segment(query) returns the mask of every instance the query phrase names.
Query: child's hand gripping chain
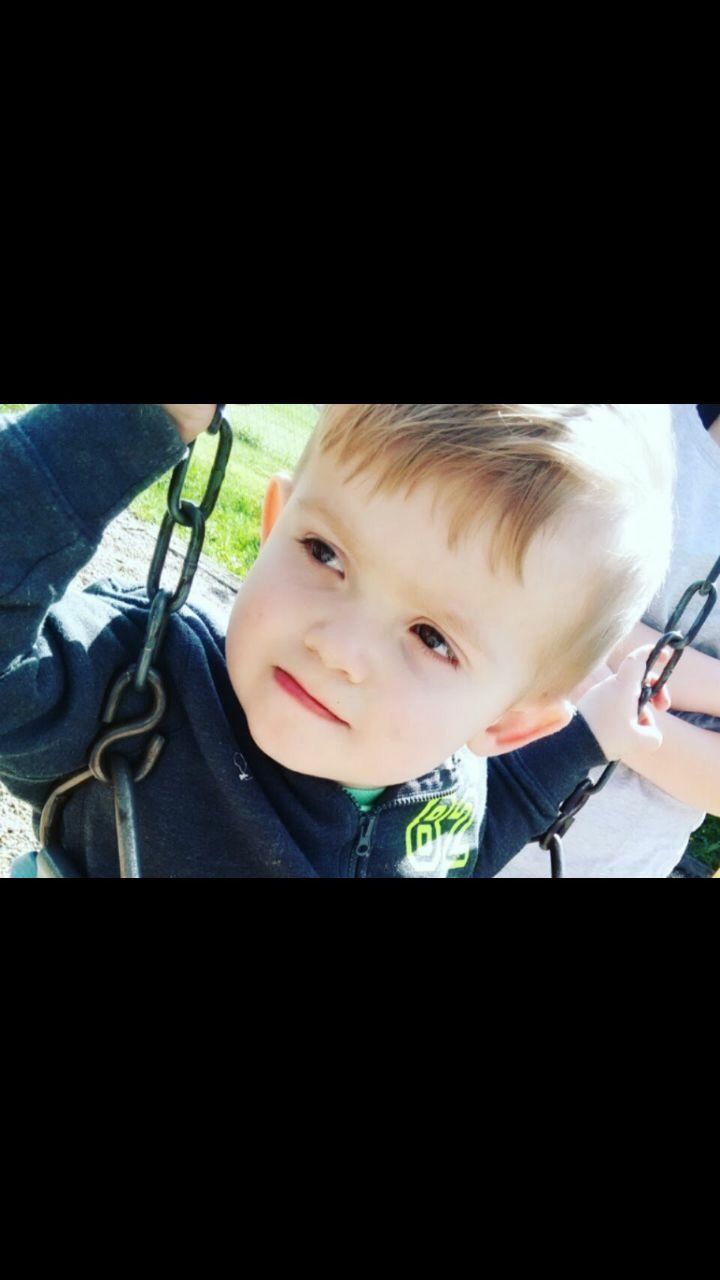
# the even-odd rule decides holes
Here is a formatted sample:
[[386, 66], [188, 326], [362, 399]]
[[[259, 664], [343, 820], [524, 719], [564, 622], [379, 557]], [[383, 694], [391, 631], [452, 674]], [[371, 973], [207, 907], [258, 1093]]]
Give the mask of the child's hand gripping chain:
[[217, 404], [162, 404], [161, 407], [167, 411], [174, 420], [181, 440], [187, 445], [192, 444], [197, 438], [201, 434], [211, 426], [217, 410]]
[[619, 761], [630, 755], [651, 754], [659, 750], [662, 745], [662, 735], [653, 712], [669, 710], [671, 705], [670, 695], [666, 686], [639, 712], [639, 706], [643, 685], [656, 685], [673, 653], [669, 647], [662, 650], [652, 671], [646, 676], [647, 663], [653, 651], [653, 646], [647, 645], [636, 650], [623, 661], [616, 675], [610, 674], [583, 693], [578, 702], [578, 708], [588, 723], [609, 761]]
[[633, 752], [640, 756], [654, 754], [662, 747], [663, 738], [652, 711], [668, 711], [672, 703], [666, 685], [653, 697], [644, 697], [644, 691], [658, 683], [672, 656], [669, 646], [661, 651], [652, 668], [647, 671], [654, 646], [647, 645], [628, 655], [614, 676], [605, 666], [596, 670], [576, 692], [578, 708], [587, 722], [610, 763], [594, 785], [588, 777], [563, 804], [558, 819], [538, 842], [541, 848], [550, 852], [553, 878], [563, 878], [563, 848], [561, 839], [575, 822], [579, 813], [593, 796], [604, 788], [617, 769], [619, 760]]

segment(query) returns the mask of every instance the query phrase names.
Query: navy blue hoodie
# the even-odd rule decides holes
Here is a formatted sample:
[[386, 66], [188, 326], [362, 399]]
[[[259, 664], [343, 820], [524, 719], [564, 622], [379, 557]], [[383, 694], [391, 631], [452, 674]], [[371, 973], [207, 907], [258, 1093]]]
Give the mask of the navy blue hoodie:
[[[136, 788], [143, 875], [153, 877], [490, 877], [553, 822], [559, 805], [605, 756], [579, 714], [565, 731], [516, 753], [485, 762], [464, 748], [427, 776], [386, 790], [371, 814], [364, 814], [339, 784], [298, 774], [278, 765], [256, 747], [228, 677], [222, 621], [192, 596], [171, 620], [158, 664], [170, 701], [160, 731], [168, 742], [154, 772]], [[172, 420], [157, 404], [56, 404], [0, 420], [0, 778], [14, 795], [34, 806], [36, 831], [42, 805], [59, 781], [84, 768], [100, 729], [99, 716], [114, 678], [138, 658], [145, 637], [149, 605], [145, 589], [107, 579], [81, 592], [72, 581], [98, 548], [105, 528], [142, 490], [177, 464], [185, 453]], [[63, 812], [60, 841], [81, 876], [119, 876], [112, 791], [94, 779], [73, 793]], [[123, 722], [147, 710], [147, 697], [122, 702]], [[134, 763], [144, 758], [144, 744], [119, 749]]]

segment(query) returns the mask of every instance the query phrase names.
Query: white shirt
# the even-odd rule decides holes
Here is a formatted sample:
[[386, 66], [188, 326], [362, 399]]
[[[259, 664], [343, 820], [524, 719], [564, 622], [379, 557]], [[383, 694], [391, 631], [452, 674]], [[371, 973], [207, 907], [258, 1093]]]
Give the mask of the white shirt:
[[[565, 875], [569, 878], [668, 878], [683, 856], [693, 832], [701, 825], [706, 815], [678, 801], [622, 765], [605, 788], [590, 800], [563, 841]], [[706, 578], [720, 555], [720, 447], [703, 425], [695, 404], [672, 404], [677, 453], [676, 530], [669, 574], [643, 620], [661, 633], [688, 586]], [[529, 846], [500, 873], [500, 878], [550, 878], [550, 856], [535, 845]], [[713, 611], [693, 647], [720, 658], [720, 605]], [[720, 733], [720, 720], [707, 716], [679, 713], [681, 719]], [[704, 602], [695, 598], [679, 629], [689, 626]], [[595, 782], [603, 770], [590, 774]]]

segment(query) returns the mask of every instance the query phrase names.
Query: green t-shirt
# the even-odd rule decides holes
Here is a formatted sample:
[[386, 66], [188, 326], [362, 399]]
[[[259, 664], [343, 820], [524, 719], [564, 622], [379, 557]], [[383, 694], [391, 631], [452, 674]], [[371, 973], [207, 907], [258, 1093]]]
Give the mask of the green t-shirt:
[[355, 802], [361, 812], [366, 813], [372, 811], [378, 799], [384, 792], [388, 788], [372, 789], [359, 789], [343, 788], [346, 792]]

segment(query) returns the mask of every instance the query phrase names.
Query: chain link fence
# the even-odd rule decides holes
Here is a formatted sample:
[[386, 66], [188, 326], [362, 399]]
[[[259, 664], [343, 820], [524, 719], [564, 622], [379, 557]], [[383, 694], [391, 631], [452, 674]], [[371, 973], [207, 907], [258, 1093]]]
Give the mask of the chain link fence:
[[239, 445], [252, 450], [253, 469], [266, 478], [276, 469], [293, 470], [318, 419], [319, 409], [323, 406], [304, 403], [286, 404], [227, 404], [226, 413]]

